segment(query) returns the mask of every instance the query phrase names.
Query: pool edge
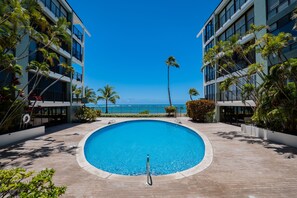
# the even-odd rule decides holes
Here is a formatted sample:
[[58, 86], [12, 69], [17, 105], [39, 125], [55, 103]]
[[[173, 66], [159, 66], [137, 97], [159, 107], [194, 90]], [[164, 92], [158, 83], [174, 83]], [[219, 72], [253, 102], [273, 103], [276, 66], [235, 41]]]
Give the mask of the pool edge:
[[203, 159], [200, 163], [193, 167], [189, 169], [179, 172], [171, 174], [157, 176], [153, 176], [153, 182], [157, 182], [170, 181], [185, 178], [196, 174], [208, 168], [211, 164], [213, 160], [213, 149], [211, 144], [209, 140], [205, 134], [191, 127], [184, 124], [177, 123], [173, 121], [158, 119], [131, 119], [110, 124], [103, 126], [99, 127], [96, 129], [86, 134], [79, 143], [76, 152], [76, 159], [80, 167], [86, 171], [103, 179], [130, 182], [145, 182], [147, 177], [143, 175], [139, 176], [132, 176], [120, 175], [107, 172], [97, 168], [90, 164], [86, 159], [84, 152], [84, 146], [87, 140], [92, 134], [101, 129], [114, 125], [121, 123], [133, 121], [143, 120], [154, 121], [159, 121], [166, 122], [182, 126], [187, 128], [198, 134], [202, 139], [205, 145], [205, 154]]

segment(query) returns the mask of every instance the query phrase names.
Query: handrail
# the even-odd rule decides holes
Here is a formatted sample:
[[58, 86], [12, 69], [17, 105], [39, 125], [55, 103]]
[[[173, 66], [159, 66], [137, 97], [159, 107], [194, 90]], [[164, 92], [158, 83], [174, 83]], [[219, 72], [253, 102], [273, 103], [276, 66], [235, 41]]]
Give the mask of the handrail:
[[153, 183], [152, 184], [152, 179], [150, 169], [150, 159], [149, 154], [147, 154], [146, 169], [147, 179], [147, 183], [148, 185], [152, 185]]

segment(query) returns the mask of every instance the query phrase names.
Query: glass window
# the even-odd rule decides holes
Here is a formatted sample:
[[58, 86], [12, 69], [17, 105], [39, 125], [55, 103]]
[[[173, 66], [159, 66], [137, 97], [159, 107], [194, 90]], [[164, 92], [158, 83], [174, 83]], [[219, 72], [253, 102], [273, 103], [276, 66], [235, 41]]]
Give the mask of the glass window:
[[33, 40], [30, 41], [29, 50], [29, 62], [33, 60], [36, 60], [36, 55], [37, 45], [35, 41]]
[[233, 16], [234, 12], [234, 4], [233, 0], [231, 0], [229, 4], [227, 5], [226, 10], [226, 16], [227, 20], [231, 18]]
[[227, 34], [223, 33], [218, 37], [218, 41], [225, 41], [226, 39], [226, 35]]
[[226, 34], [226, 40], [227, 40], [234, 35], [234, 26], [233, 25], [227, 29]]
[[245, 20], [245, 16], [244, 16], [238, 20], [235, 24], [235, 29], [237, 35], [238, 33], [238, 35], [242, 36], [246, 33]]
[[267, 16], [269, 20], [271, 18], [273, 17], [278, 13], [287, 8], [291, 5], [297, 1], [295, 0], [267, 0], [267, 14], [268, 12]]
[[211, 41], [210, 43], [205, 46], [205, 52], [206, 52], [214, 46], [214, 41]]
[[246, 24], [247, 31], [248, 30], [249, 30], [251, 25], [254, 24], [254, 9], [252, 9], [248, 11], [246, 15], [247, 26]]
[[210, 21], [206, 26], [204, 32], [204, 41], [207, 42], [214, 34], [213, 21]]
[[206, 65], [205, 72], [205, 82], [207, 82], [215, 79], [215, 68], [210, 65], [208, 65], [207, 67]]
[[225, 8], [219, 15], [219, 27], [220, 27], [224, 26], [222, 25], [225, 24], [226, 20]]
[[240, 9], [241, 9], [242, 5], [247, 1], [245, 0], [235, 0], [235, 9], [236, 11]]
[[205, 89], [205, 98], [209, 100], [215, 100], [215, 84], [210, 84], [212, 85], [207, 85]]

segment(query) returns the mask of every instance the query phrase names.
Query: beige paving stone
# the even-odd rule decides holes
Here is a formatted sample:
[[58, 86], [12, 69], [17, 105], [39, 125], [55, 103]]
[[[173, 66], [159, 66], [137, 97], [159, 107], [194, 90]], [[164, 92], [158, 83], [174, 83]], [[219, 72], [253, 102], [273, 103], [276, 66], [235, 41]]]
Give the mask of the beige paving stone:
[[[248, 198], [277, 197], [296, 197], [297, 173], [297, 153], [296, 149], [282, 145], [269, 142], [263, 142], [262, 140], [242, 135], [239, 127], [229, 125], [221, 123], [208, 124], [196, 123], [191, 122], [188, 118], [179, 118], [184, 125], [191, 127], [203, 133], [209, 140], [213, 149], [213, 160], [210, 166], [203, 171], [197, 174], [180, 179], [167, 181], [158, 181], [153, 183], [153, 186], [148, 186], [145, 181], [128, 182], [120, 180], [103, 179], [86, 171], [80, 167], [77, 161], [76, 154], [79, 143], [86, 134], [100, 127], [107, 125], [110, 120], [122, 121], [131, 120], [124, 118], [100, 118], [97, 122], [84, 124], [67, 124], [47, 129], [47, 135], [38, 138], [0, 149], [0, 164], [1, 168], [23, 167], [27, 169], [39, 171], [45, 168], [53, 168], [57, 171], [54, 179], [56, 184], [68, 186], [67, 191], [64, 197], [183, 197], [244, 197]], [[287, 159], [287, 154], [294, 154], [295, 158]], [[173, 121], [176, 119], [166, 119], [165, 120]]]

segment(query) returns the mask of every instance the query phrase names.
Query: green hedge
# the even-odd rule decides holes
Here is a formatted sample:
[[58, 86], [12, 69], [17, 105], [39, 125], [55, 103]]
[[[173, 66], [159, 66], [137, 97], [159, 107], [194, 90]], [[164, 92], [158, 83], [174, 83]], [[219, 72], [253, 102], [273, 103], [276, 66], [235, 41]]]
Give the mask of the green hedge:
[[193, 101], [189, 101], [186, 103], [187, 109], [187, 113], [189, 117], [196, 121], [202, 122], [209, 121], [209, 119], [208, 117], [212, 115], [215, 108], [215, 104], [213, 101], [207, 100], [197, 100]]
[[167, 115], [165, 114], [101, 114], [101, 117], [121, 117], [134, 118], [138, 118], [138, 117], [142, 118], [157, 117], [167, 117]]
[[174, 115], [176, 112], [176, 107], [172, 106], [167, 106], [169, 107], [165, 107], [165, 110], [168, 115], [169, 116]]

